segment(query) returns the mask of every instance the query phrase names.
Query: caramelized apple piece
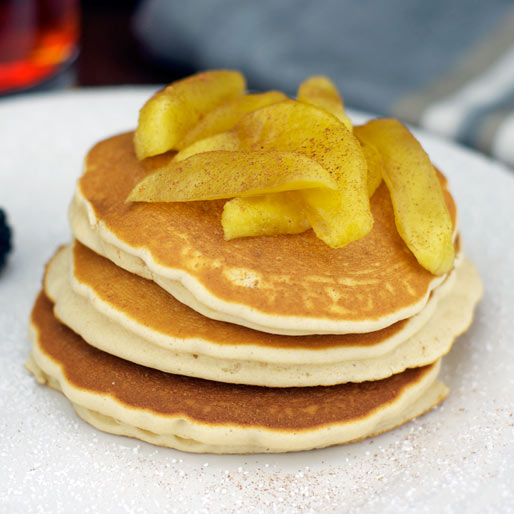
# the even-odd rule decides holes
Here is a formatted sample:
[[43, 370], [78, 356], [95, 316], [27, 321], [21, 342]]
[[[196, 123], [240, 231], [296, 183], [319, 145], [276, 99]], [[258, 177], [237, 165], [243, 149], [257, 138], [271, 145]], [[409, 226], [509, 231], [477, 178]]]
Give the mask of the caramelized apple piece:
[[313, 76], [304, 81], [300, 86], [297, 93], [297, 97], [298, 101], [305, 102], [325, 110], [334, 115], [351, 131], [352, 129], [352, 123], [344, 111], [344, 105], [336, 87], [326, 76]]
[[396, 225], [400, 235], [421, 265], [434, 274], [447, 273], [452, 267], [454, 258], [453, 231], [452, 221], [445, 202], [439, 180], [429, 158], [413, 135], [398, 120], [388, 119], [381, 119], [369, 122], [357, 128], [356, 132], [360, 138], [373, 144], [380, 152], [384, 161], [383, 177], [390, 192], [395, 215]]
[[238, 72], [221, 70], [204, 72], [173, 83], [151, 97], [145, 104], [140, 112], [138, 125], [134, 137], [134, 144], [136, 153], [139, 159], [163, 153], [176, 147], [177, 143], [186, 135], [188, 131], [200, 121], [206, 113], [223, 103], [234, 99], [242, 95], [246, 86], [244, 77]]
[[200, 140], [231, 129], [244, 115], [259, 108], [285, 100], [287, 98], [283, 93], [276, 91], [270, 91], [262, 94], [248, 94], [223, 104], [206, 114], [204, 118], [186, 134], [176, 147], [180, 150], [187, 147]]
[[[329, 172], [337, 184], [337, 192], [327, 189], [305, 190], [300, 193], [303, 197], [308, 218], [317, 236], [330, 246], [335, 248], [343, 246], [366, 235], [372, 229], [372, 219], [367, 191], [367, 177], [366, 164], [360, 144], [354, 136], [333, 116], [322, 110], [311, 105], [291, 100], [287, 100], [249, 113], [231, 130], [196, 143], [198, 152], [226, 149], [239, 143], [239, 149], [245, 151], [283, 151], [298, 152], [316, 161]], [[188, 156], [192, 155], [191, 146], [183, 151]], [[176, 156], [182, 159], [181, 152]]]
[[355, 127], [354, 134], [356, 135], [360, 142], [367, 166], [367, 185], [369, 198], [371, 198], [381, 183], [383, 174], [383, 165], [382, 158], [375, 146], [368, 142], [360, 140], [358, 132], [359, 127]]
[[336, 182], [324, 168], [304, 155], [291, 152], [279, 152], [211, 151], [197, 154], [182, 161], [172, 161], [170, 165], [147, 176], [137, 184], [128, 197], [128, 201], [165, 202], [178, 202], [221, 199], [237, 196], [248, 196], [285, 191], [316, 188], [328, 188], [333, 190], [337, 188]]
[[242, 148], [239, 139], [235, 133], [231, 131], [227, 131], [198, 141], [180, 151], [175, 155], [174, 160], [178, 162], [187, 159], [192, 156], [200, 154], [204, 152], [217, 151], [238, 151]]
[[294, 234], [302, 232], [310, 228], [306, 215], [301, 197], [293, 192], [284, 192], [259, 196], [231, 199], [225, 204], [222, 216], [222, 224], [226, 240], [240, 237], [282, 234]]

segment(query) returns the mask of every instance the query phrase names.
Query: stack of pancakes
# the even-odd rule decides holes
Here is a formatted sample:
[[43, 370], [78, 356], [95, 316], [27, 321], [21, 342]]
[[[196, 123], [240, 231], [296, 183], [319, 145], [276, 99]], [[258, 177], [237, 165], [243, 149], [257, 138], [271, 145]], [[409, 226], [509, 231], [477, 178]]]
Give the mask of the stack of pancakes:
[[[353, 441], [388, 430], [430, 409], [447, 395], [447, 387], [437, 380], [441, 357], [447, 353], [456, 337], [470, 326], [474, 307], [481, 294], [481, 283], [472, 265], [459, 253], [453, 270], [444, 276], [434, 276], [419, 265], [397, 233], [389, 193], [383, 184], [370, 200], [375, 224], [370, 235], [334, 251], [308, 231], [301, 234], [253, 237], [224, 241], [220, 219], [224, 201], [146, 204], [125, 202], [129, 192], [167, 156], [139, 162], [134, 153], [131, 132], [100, 142], [89, 153], [70, 208], [70, 222], [75, 241], [59, 249], [46, 268], [43, 290], [37, 300], [31, 317], [32, 352], [27, 365], [39, 381], [64, 392], [81, 418], [103, 430], [187, 451], [225, 453], [280, 452], [318, 448]], [[456, 208], [441, 176], [449, 211], [456, 227]]]

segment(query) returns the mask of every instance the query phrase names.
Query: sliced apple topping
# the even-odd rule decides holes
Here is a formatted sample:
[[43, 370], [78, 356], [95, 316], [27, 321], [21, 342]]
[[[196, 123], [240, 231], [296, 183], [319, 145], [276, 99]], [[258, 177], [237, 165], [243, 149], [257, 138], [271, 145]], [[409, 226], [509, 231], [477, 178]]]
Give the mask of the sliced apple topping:
[[453, 235], [453, 227], [451, 218], [443, 196], [441, 185], [430, 159], [414, 136], [399, 121], [392, 119], [382, 119], [369, 122], [354, 129], [359, 139], [370, 143], [378, 149], [383, 159], [383, 178], [390, 192], [398, 232], [418, 261], [423, 267], [435, 274], [441, 274], [450, 270], [453, 264], [455, 251], [452, 239]]
[[297, 97], [298, 101], [309, 103], [327, 111], [335, 116], [350, 130], [352, 130], [352, 123], [344, 111], [344, 105], [342, 100], [335, 85], [326, 76], [313, 76], [304, 81], [300, 86], [297, 93]]
[[367, 185], [369, 198], [371, 198], [382, 182], [383, 172], [383, 165], [382, 158], [376, 147], [368, 142], [359, 140], [361, 144], [362, 149], [367, 165]]
[[[287, 100], [247, 113], [232, 130], [198, 142], [195, 147], [198, 152], [217, 151], [233, 148], [238, 144], [239, 150], [251, 152], [261, 151], [268, 152], [286, 151], [299, 153], [315, 161], [328, 171], [337, 185], [337, 190], [316, 188], [306, 189], [300, 193], [304, 200], [308, 219], [317, 236], [330, 246], [335, 248], [343, 246], [366, 235], [372, 229], [372, 221], [367, 190], [367, 174], [366, 163], [360, 144], [350, 131], [332, 115], [311, 105], [291, 100]], [[192, 154], [191, 148], [183, 150], [189, 158]], [[176, 159], [182, 159], [184, 154], [179, 153]]]
[[174, 160], [167, 166], [152, 173], [139, 182], [128, 197], [128, 201], [167, 202], [179, 202], [228, 198], [236, 196], [250, 196], [276, 192], [318, 188], [337, 189], [337, 183], [327, 170], [311, 159], [304, 155], [286, 151], [255, 152], [241, 151], [208, 151], [199, 153], [181, 161]]
[[131, 192], [127, 201], [164, 202], [203, 201], [227, 198], [221, 220], [226, 239], [253, 236], [300, 233], [312, 227], [317, 237], [333, 248], [340, 248], [368, 234], [373, 224], [369, 201], [384, 179], [391, 196], [398, 232], [421, 265], [434, 274], [446, 273], [454, 261], [453, 228], [438, 177], [428, 157], [412, 134], [396, 120], [377, 120], [353, 128], [336, 87], [327, 77], [312, 76], [300, 85], [296, 100], [289, 100], [282, 92], [270, 91], [259, 94], [245, 94], [245, 81], [241, 74], [231, 71], [212, 71], [198, 74], [172, 84], [154, 95], [142, 108], [133, 141], [139, 160], [177, 150], [176, 154], [169, 153]]
[[200, 154], [204, 152], [217, 151], [239, 151], [241, 148], [240, 142], [236, 134], [230, 131], [228, 132], [223, 132], [196, 142], [177, 153], [174, 158], [177, 161], [182, 161], [187, 159], [192, 156]]
[[244, 198], [238, 197], [232, 199], [225, 203], [222, 216], [222, 223], [225, 239], [229, 240], [242, 237], [284, 234], [295, 234], [303, 232], [311, 227], [306, 215], [302, 198], [294, 192], [283, 192], [279, 193]]
[[208, 112], [222, 104], [243, 95], [246, 87], [245, 78], [238, 72], [221, 70], [200, 73], [173, 83], [151, 97], [141, 109], [138, 124], [134, 138], [134, 145], [136, 153], [139, 159], [163, 153], [176, 148], [178, 144], [185, 136]]

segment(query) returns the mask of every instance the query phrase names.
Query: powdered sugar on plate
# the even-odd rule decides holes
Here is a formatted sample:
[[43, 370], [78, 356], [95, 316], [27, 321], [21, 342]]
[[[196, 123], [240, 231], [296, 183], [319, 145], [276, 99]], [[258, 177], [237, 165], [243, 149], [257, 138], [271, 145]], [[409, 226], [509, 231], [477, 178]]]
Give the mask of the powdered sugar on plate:
[[447, 174], [458, 204], [464, 250], [478, 268], [486, 288], [472, 329], [460, 338], [443, 364], [442, 378], [452, 390], [444, 404], [417, 420], [384, 435], [347, 446], [285, 455], [224, 456], [186, 454], [99, 432], [81, 421], [61, 394], [40, 387], [23, 367], [30, 345], [26, 335], [29, 312], [40, 283], [43, 266], [58, 245], [70, 240], [66, 212], [85, 152], [97, 139], [135, 127], [138, 109], [152, 92], [147, 88], [115, 88], [53, 94], [43, 94], [0, 101], [0, 205], [6, 208], [15, 233], [15, 251], [0, 278], [0, 392], [0, 463], [0, 512], [95, 512], [112, 513], [135, 512], [256, 512], [381, 512], [385, 513], [424, 512], [514, 512], [514, 174], [486, 158], [421, 132], [420, 138], [436, 164]]

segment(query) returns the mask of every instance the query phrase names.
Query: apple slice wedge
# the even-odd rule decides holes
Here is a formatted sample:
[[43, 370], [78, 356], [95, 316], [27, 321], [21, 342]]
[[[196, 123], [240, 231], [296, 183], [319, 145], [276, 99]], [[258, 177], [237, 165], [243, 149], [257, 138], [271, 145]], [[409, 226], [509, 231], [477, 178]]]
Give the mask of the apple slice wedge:
[[375, 146], [368, 142], [359, 140], [367, 165], [367, 185], [369, 198], [371, 198], [382, 182], [383, 174], [383, 163], [382, 158]]
[[344, 111], [344, 105], [341, 97], [336, 87], [331, 80], [324, 76], [312, 76], [303, 82], [299, 87], [297, 94], [298, 101], [309, 103], [327, 111], [335, 116], [351, 131], [352, 129], [352, 123]]
[[243, 95], [246, 85], [244, 77], [238, 72], [226, 70], [203, 72], [178, 81], [171, 84], [151, 97], [141, 109], [138, 124], [134, 138], [134, 145], [137, 157], [141, 159], [163, 153], [177, 148], [177, 143], [210, 111], [223, 103]]
[[251, 196], [286, 191], [317, 188], [335, 190], [338, 186], [328, 171], [313, 160], [301, 154], [285, 151], [259, 152], [235, 151], [210, 151], [199, 153], [181, 161], [174, 160], [167, 166], [152, 173], [139, 182], [128, 197], [128, 201], [165, 202], [179, 202], [211, 200], [241, 196]]
[[283, 192], [258, 196], [234, 198], [225, 203], [222, 216], [222, 223], [225, 239], [228, 240], [241, 237], [283, 234], [295, 234], [303, 232], [310, 228], [310, 224], [307, 218], [302, 197], [294, 192]]
[[383, 178], [390, 192], [398, 232], [421, 266], [436, 275], [448, 272], [453, 266], [455, 252], [453, 242], [453, 224], [443, 196], [441, 185], [431, 161], [419, 143], [407, 128], [395, 119], [377, 119], [369, 122], [362, 126], [355, 127], [354, 131], [360, 140], [368, 142], [376, 147], [382, 156], [383, 162]]

